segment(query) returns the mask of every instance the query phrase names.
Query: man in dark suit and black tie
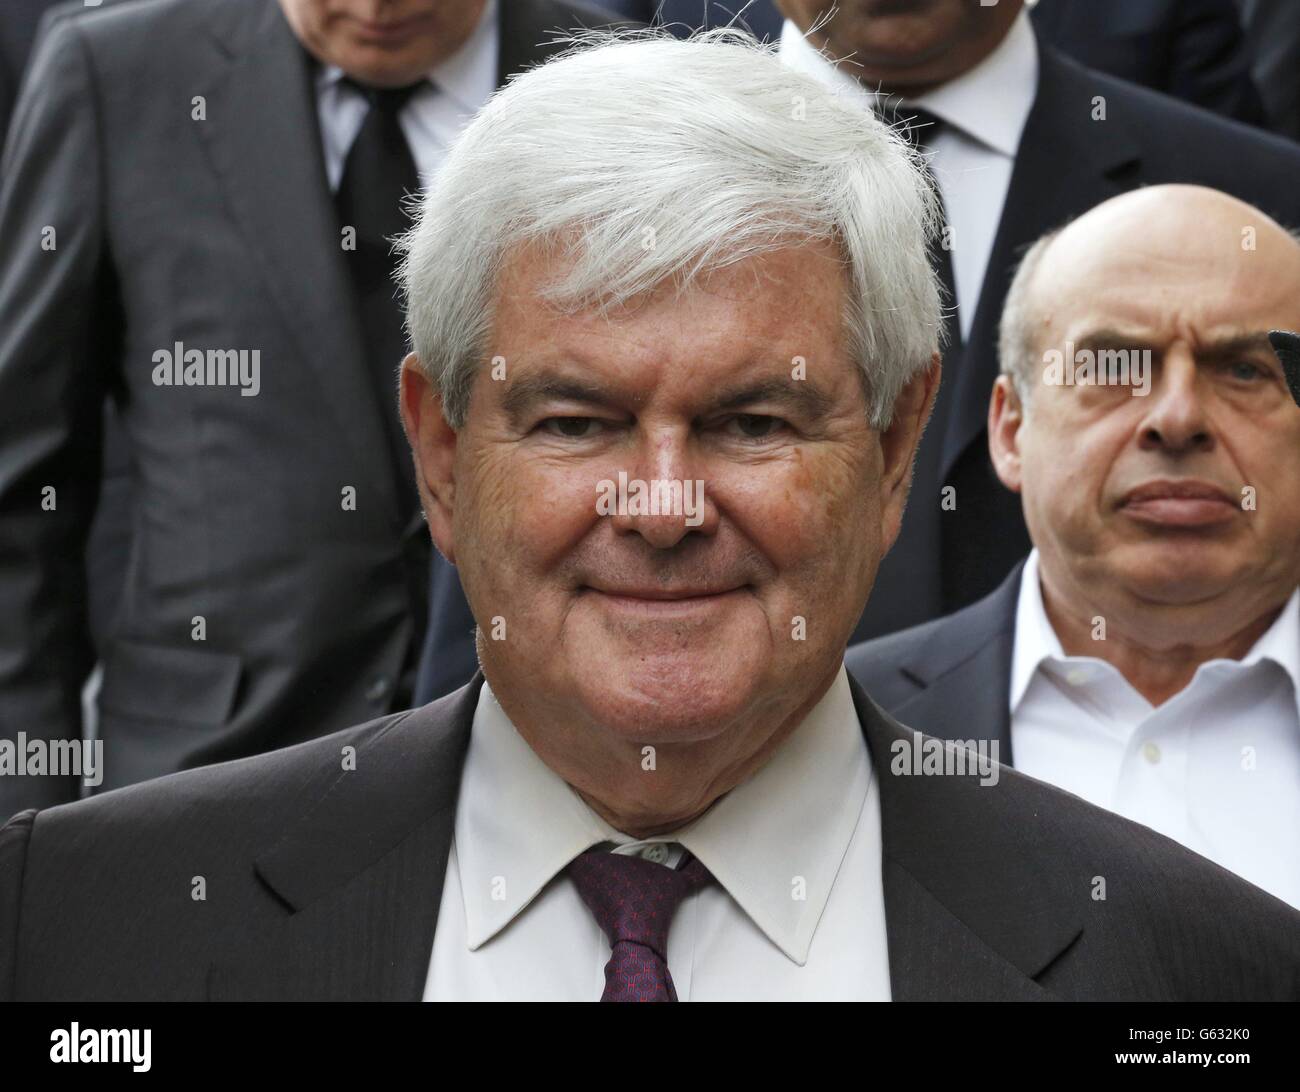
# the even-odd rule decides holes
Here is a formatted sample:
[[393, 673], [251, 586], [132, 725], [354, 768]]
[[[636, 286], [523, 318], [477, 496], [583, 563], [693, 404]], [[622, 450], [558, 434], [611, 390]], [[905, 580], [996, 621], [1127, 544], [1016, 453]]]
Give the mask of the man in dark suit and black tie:
[[858, 105], [785, 66], [742, 34], [689, 43], [648, 31], [595, 43], [515, 79], [471, 123], [425, 198], [402, 270], [413, 349], [403, 364], [401, 406], [432, 538], [458, 567], [477, 621], [481, 675], [431, 705], [265, 755], [198, 769], [12, 819], [0, 832], [0, 996], [19, 999], [537, 999], [631, 1001], [735, 999], [1294, 999], [1300, 974], [1300, 914], [1155, 833], [894, 721], [848, 679], [843, 650], [901, 520], [912, 458], [937, 385], [940, 304], [925, 237], [937, 218], [915, 153]]
[[[79, 693], [95, 659], [86, 617], [85, 543], [99, 491], [102, 403], [116, 399], [129, 449], [134, 498], [130, 511], [105, 514], [131, 523], [121, 605], [104, 646], [98, 708], [106, 787], [265, 750], [409, 705], [426, 607], [430, 553], [396, 407], [396, 370], [405, 349], [386, 236], [408, 225], [396, 202], [435, 172], [456, 132], [505, 77], [548, 55], [550, 30], [605, 21], [597, 9], [549, 0], [363, 3], [352, 0], [143, 0], [56, 12], [33, 57], [0, 179], [0, 314], [0, 737], [74, 741], [83, 732]], [[0, 812], [76, 798], [73, 779], [0, 776]], [[454, 573], [444, 564], [435, 577], [459, 593]]]
[[[1041, 235], [1112, 196], [1141, 186], [1167, 182], [1199, 183], [1236, 195], [1287, 225], [1300, 224], [1300, 150], [1290, 143], [1080, 66], [1037, 39], [1019, 0], [984, 6], [972, 0], [938, 0], [924, 4], [839, 3], [836, 15], [809, 42], [802, 36], [830, 4], [819, 0], [782, 0], [788, 21], [780, 43], [783, 59], [851, 94], [881, 88], [903, 100], [889, 103], [901, 117], [923, 116], [918, 130], [944, 203], [949, 230], [947, 256], [954, 304], [939, 401], [919, 454], [914, 487], [898, 548], [891, 552], [858, 633], [859, 639], [896, 631], [968, 605], [997, 586], [1029, 547], [1019, 507], [997, 481], [988, 458], [984, 429], [988, 397], [998, 373], [995, 330], [1018, 254]], [[853, 58], [835, 67], [813, 47], [825, 44], [834, 58]]]
[[[989, 408], [992, 457], [1000, 478], [1021, 497], [1035, 549], [995, 593], [949, 617], [849, 649], [849, 669], [891, 713], [918, 729], [996, 747], [1003, 762], [1162, 832], [1300, 907], [1300, 488], [1300, 407], [1268, 338], [1271, 330], [1300, 328], [1300, 243], [1257, 210], [1219, 193], [1197, 187], [1161, 186], [1114, 198], [1031, 248], [1012, 286], [1002, 324], [1002, 370]], [[1132, 350], [1142, 373], [1104, 367], [1099, 353], [1123, 364]], [[1057, 376], [1053, 353], [1080, 365]], [[1082, 380], [1089, 353], [1096, 354], [1095, 382]]]

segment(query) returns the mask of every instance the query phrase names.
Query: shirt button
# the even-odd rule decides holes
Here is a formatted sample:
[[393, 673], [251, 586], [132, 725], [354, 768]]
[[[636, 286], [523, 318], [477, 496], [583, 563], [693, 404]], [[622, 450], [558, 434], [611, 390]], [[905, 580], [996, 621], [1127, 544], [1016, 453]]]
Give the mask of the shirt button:
[[1161, 758], [1161, 751], [1158, 745], [1153, 742], [1146, 742], [1142, 748], [1142, 753], [1145, 759], [1151, 764], [1158, 764]]
[[380, 676], [372, 679], [367, 688], [366, 697], [370, 702], [375, 703], [382, 701], [387, 694], [389, 685], [388, 678]]
[[658, 864], [663, 864], [667, 861], [669, 854], [668, 847], [661, 843], [655, 843], [643, 849], [641, 852], [643, 858]]
[[1069, 684], [1073, 686], [1081, 686], [1088, 681], [1091, 676], [1090, 670], [1080, 668], [1074, 668], [1069, 671], [1066, 677]]

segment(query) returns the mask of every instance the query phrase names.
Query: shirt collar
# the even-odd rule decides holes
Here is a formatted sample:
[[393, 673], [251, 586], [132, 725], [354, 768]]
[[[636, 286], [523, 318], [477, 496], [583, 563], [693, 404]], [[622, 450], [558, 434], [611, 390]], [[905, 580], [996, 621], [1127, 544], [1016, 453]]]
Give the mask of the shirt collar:
[[[1269, 629], [1264, 633], [1240, 662], [1242, 666], [1250, 666], [1266, 661], [1275, 663], [1286, 672], [1291, 681], [1297, 704], [1297, 714], [1300, 718], [1300, 588], [1292, 594]], [[1231, 663], [1233, 661], [1214, 661]]]
[[[679, 843], [702, 861], [729, 896], [786, 956], [802, 966], [866, 800], [873, 772], [843, 666], [825, 696], [762, 768], [686, 827], [652, 840]], [[485, 683], [476, 709], [455, 824], [456, 845], [470, 949], [476, 949], [509, 924], [576, 855], [603, 841], [626, 843], [630, 839], [597, 816], [565, 782], [542, 762], [518, 733]], [[800, 884], [804, 898], [793, 898], [794, 884]]]
[[[927, 93], [905, 101], [924, 108], [964, 134], [1007, 157], [1014, 158], [1037, 92], [1038, 72], [1038, 46], [1026, 11], [1021, 12], [998, 47], [974, 68]], [[837, 67], [813, 46], [791, 20], [784, 21], [779, 48], [780, 58], [792, 68], [814, 77], [831, 90], [853, 93], [865, 99], [868, 107], [874, 109], [876, 94], [862, 86], [854, 75], [854, 65], [850, 58]]]
[[1040, 664], [1047, 658], [1065, 659], [1065, 653], [1045, 611], [1041, 591], [1037, 549], [1033, 548], [1027, 558], [1022, 572], [1017, 604], [1014, 636], [1010, 693], [1010, 711], [1014, 715]]
[[[426, 77], [437, 91], [450, 97], [459, 109], [468, 114], [476, 112], [496, 90], [497, 82], [499, 28], [497, 14], [498, 0], [487, 0], [480, 21], [461, 49], [427, 71]], [[316, 83], [318, 92], [334, 86], [344, 77], [343, 70], [335, 65], [318, 65]]]
[[[1034, 548], [1023, 567], [1017, 605], [1010, 691], [1010, 709], [1014, 715], [1039, 666], [1046, 660], [1076, 663], [1104, 663], [1094, 657], [1067, 657], [1044, 608], [1040, 581], [1038, 551]], [[1200, 664], [1198, 675], [1212, 664], [1248, 668], [1265, 661], [1277, 663], [1290, 677], [1296, 698], [1298, 716], [1300, 716], [1300, 588], [1292, 594], [1272, 624], [1240, 661], [1222, 659]]]

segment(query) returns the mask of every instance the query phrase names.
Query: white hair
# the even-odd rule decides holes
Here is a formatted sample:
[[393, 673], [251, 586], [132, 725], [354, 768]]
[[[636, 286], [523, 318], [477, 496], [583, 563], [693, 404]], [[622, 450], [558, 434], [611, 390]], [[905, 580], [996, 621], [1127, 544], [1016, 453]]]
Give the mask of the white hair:
[[999, 323], [999, 358], [1001, 372], [1009, 377], [1021, 404], [1027, 409], [1030, 394], [1036, 382], [1041, 362], [1035, 333], [1037, 312], [1032, 303], [1031, 297], [1034, 278], [1047, 250], [1064, 228], [1057, 228], [1040, 237], [1023, 254], [1008, 290]]
[[739, 29], [719, 28], [681, 41], [662, 29], [574, 32], [563, 54], [512, 79], [486, 104], [459, 137], [421, 203], [414, 226], [398, 244], [404, 255], [400, 275], [413, 351], [442, 397], [444, 416], [454, 429], [464, 426], [474, 376], [488, 349], [495, 286], [505, 255], [519, 244], [538, 242], [563, 259], [567, 274], [547, 287], [548, 303], [573, 310], [614, 307], [671, 279], [683, 291], [702, 273], [783, 247], [825, 240], [834, 243], [847, 266], [846, 342], [863, 375], [872, 427], [885, 428], [902, 387], [928, 365], [942, 338], [939, 291], [926, 248], [938, 227], [937, 200], [917, 154], [852, 95], [839, 94], [780, 62], [773, 46], [756, 42]]

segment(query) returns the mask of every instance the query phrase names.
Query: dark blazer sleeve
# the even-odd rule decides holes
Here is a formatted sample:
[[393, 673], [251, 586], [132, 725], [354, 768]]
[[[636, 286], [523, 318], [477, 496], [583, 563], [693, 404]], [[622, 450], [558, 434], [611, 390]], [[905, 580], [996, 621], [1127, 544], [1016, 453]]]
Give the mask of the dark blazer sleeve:
[[0, 1001], [12, 1001], [15, 995], [18, 946], [18, 934], [22, 901], [22, 885], [26, 864], [29, 840], [36, 814], [36, 810], [27, 810], [15, 816], [0, 829]]
[[[0, 165], [0, 236], [6, 243], [0, 268], [0, 480], [0, 734], [76, 739], [81, 732], [80, 689], [94, 662], [86, 621], [85, 545], [98, 491], [103, 402], [117, 342], [101, 211], [103, 156], [93, 72], [72, 16], [50, 22], [33, 58]], [[0, 775], [0, 820], [28, 806], [43, 806], [75, 798], [75, 782], [69, 778]]]

